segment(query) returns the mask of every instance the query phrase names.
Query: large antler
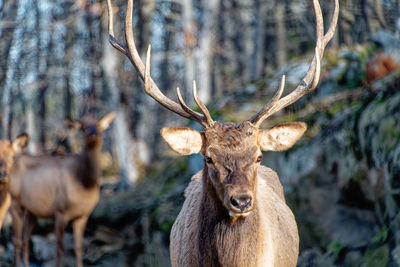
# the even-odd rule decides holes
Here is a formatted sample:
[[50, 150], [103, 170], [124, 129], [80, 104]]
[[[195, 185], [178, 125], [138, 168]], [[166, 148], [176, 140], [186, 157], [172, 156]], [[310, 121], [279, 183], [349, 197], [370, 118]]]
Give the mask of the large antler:
[[202, 111], [204, 115], [197, 112], [188, 107], [181, 96], [179, 88], [177, 90], [179, 104], [165, 96], [160, 90], [157, 85], [150, 76], [150, 56], [151, 48], [150, 44], [147, 51], [146, 64], [143, 63], [140, 57], [135, 44], [133, 36], [132, 23], [133, 0], [128, 0], [125, 22], [125, 37], [127, 45], [120, 44], [114, 36], [113, 21], [113, 13], [111, 0], [107, 0], [107, 6], [109, 18], [108, 31], [109, 29], [109, 41], [112, 46], [128, 57], [134, 67], [143, 81], [144, 82], [145, 92], [159, 103], [168, 109], [186, 118], [199, 122], [204, 128], [212, 125], [213, 121], [207, 109], [197, 96], [196, 84], [193, 81], [193, 96], [196, 103]]
[[285, 76], [282, 77], [281, 85], [279, 89], [272, 99], [267, 104], [263, 106], [259, 112], [252, 117], [249, 121], [253, 123], [258, 128], [264, 120], [273, 114], [291, 104], [295, 102], [303, 96], [315, 89], [319, 81], [320, 71], [320, 64], [326, 45], [333, 37], [337, 23], [339, 11], [339, 4], [338, 0], [335, 0], [335, 7], [330, 26], [326, 34], [324, 36], [324, 29], [322, 12], [318, 0], [313, 0], [314, 9], [316, 18], [316, 33], [317, 37], [314, 57], [306, 74], [298, 86], [288, 95], [281, 99], [280, 98], [283, 91], [285, 80]]

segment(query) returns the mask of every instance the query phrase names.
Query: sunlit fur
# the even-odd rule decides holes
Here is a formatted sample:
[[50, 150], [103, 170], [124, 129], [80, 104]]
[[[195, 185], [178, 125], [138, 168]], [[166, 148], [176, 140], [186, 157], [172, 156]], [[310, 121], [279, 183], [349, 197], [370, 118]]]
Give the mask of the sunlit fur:
[[[239, 124], [215, 122], [213, 125], [204, 129], [205, 142], [202, 149], [202, 154], [212, 160], [205, 161], [203, 170], [195, 175], [185, 192], [186, 199], [181, 211], [172, 228], [170, 248], [172, 266], [266, 266], [285, 267], [296, 266], [298, 253], [298, 235], [296, 223], [292, 213], [285, 203], [282, 186], [276, 173], [260, 164], [257, 160], [261, 154], [258, 138], [260, 131], [249, 122]], [[244, 215], [231, 207], [230, 197], [244, 192], [252, 196], [252, 206]]]
[[9, 175], [11, 171], [14, 164], [14, 158], [15, 154], [21, 150], [22, 148], [26, 146], [28, 137], [26, 135], [22, 135], [15, 140], [15, 143], [11, 142], [8, 140], [0, 140], [0, 231], [7, 212], [11, 204], [11, 198], [9, 192], [8, 193], [9, 187]]

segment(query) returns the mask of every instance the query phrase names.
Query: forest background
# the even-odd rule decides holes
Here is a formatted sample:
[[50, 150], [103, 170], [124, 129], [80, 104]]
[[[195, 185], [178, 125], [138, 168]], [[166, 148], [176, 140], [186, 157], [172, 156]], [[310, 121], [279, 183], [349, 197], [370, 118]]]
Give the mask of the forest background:
[[[113, 125], [104, 135], [103, 155], [102, 198], [89, 223], [85, 243], [85, 264], [107, 267], [113, 260], [128, 266], [168, 266], [168, 234], [183, 200], [183, 191], [191, 176], [202, 167], [202, 156], [180, 158], [170, 151], [160, 137], [159, 130], [166, 125], [183, 125], [198, 126], [166, 110], [145, 94], [142, 84], [129, 61], [108, 43], [106, 2], [94, 0], [0, 0], [0, 136], [11, 139], [25, 131], [31, 136], [27, 151], [33, 154], [54, 153], [59, 154], [78, 153], [82, 142], [80, 134], [63, 125], [64, 118], [100, 117], [112, 110], [118, 112]], [[369, 73], [382, 51], [399, 65], [400, 61], [400, 1], [382, 0], [340, 0], [340, 15], [336, 33], [324, 56], [320, 87], [309, 96], [264, 123], [263, 128], [283, 121], [302, 120], [307, 122], [309, 129], [302, 141], [289, 152], [268, 153], [262, 162], [278, 172], [284, 186], [288, 201], [298, 220], [301, 238], [300, 266], [400, 266], [400, 248], [397, 237], [400, 222], [398, 204], [399, 199], [400, 149], [399, 96], [397, 92], [399, 77], [395, 67], [377, 78]], [[152, 77], [168, 97], [176, 99], [176, 87], [180, 87], [187, 102], [192, 105], [191, 84], [196, 79], [200, 99], [207, 105], [215, 119], [238, 122], [248, 119], [266, 103], [277, 88], [282, 74], [287, 74], [286, 93], [294, 88], [307, 70], [315, 44], [315, 27], [312, 1], [220, 0], [139, 0], [134, 3], [134, 31], [137, 48], [143, 57], [148, 44], [152, 43]], [[32, 241], [32, 263], [40, 266], [52, 263], [54, 239], [51, 222], [43, 221], [35, 231]], [[0, 262], [10, 264], [12, 256], [12, 229], [9, 221], [0, 238]], [[122, 40], [126, 1], [114, 0], [115, 34]], [[333, 1], [320, 0], [325, 22], [329, 24], [333, 8]]]

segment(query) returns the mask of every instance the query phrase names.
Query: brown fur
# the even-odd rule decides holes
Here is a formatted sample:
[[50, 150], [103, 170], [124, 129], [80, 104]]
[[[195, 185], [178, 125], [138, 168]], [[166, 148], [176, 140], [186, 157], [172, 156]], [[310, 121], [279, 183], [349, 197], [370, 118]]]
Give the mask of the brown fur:
[[[78, 267], [82, 267], [82, 240], [87, 220], [99, 199], [99, 183], [100, 171], [99, 156], [102, 144], [101, 132], [108, 127], [114, 117], [114, 113], [110, 113], [98, 122], [88, 122], [75, 124], [85, 133], [85, 146], [81, 155], [59, 156], [33, 156], [25, 154], [16, 158], [15, 167], [11, 175], [10, 191], [12, 198], [11, 212], [14, 226], [15, 264], [19, 267], [21, 246], [23, 246], [24, 263], [27, 267], [29, 263], [29, 239], [37, 217], [55, 219], [55, 228], [57, 239], [57, 254], [56, 265], [60, 267], [63, 250], [63, 237], [64, 229], [68, 222], [72, 220], [74, 233], [76, 260]], [[26, 220], [22, 221], [25, 216]]]
[[[9, 195], [8, 190], [9, 186], [9, 182], [8, 181], [6, 182], [1, 182], [0, 185], [0, 203], [3, 203], [5, 202], [8, 195]], [[1, 207], [1, 204], [0, 205]]]
[[[260, 131], [249, 122], [239, 124], [215, 122], [212, 126], [205, 128], [204, 135], [203, 153], [210, 163], [206, 163], [202, 171], [195, 175], [185, 192], [185, 201], [171, 231], [170, 253], [172, 266], [264, 266], [287, 267], [296, 266], [297, 262], [299, 240], [296, 223], [292, 213], [285, 203], [283, 189], [276, 174], [272, 170], [260, 165], [257, 159], [261, 154], [258, 142]], [[238, 213], [231, 205], [230, 199], [239, 194], [244, 194], [252, 197], [251, 207], [247, 209], [245, 213]], [[303, 133], [305, 129], [303, 124], [287, 125], [287, 127]]]
[[[241, 218], [232, 223], [231, 219], [224, 207], [220, 203], [212, 185], [209, 180], [207, 172], [203, 173], [203, 187], [206, 192], [202, 197], [198, 223], [198, 235], [197, 237], [198, 249], [197, 253], [200, 266], [230, 266], [234, 267], [247, 266], [256, 266], [258, 236], [253, 234], [255, 229], [259, 228], [258, 215], [257, 209], [253, 215], [245, 219]], [[247, 244], [245, 247], [243, 244]]]
[[13, 167], [14, 163], [14, 157], [21, 149], [27, 145], [28, 137], [26, 134], [24, 134], [16, 138], [12, 143], [8, 140], [0, 140], [0, 201], [0, 231], [7, 212], [11, 204], [11, 200], [9, 192], [8, 193], [9, 187], [9, 175]]
[[370, 83], [383, 78], [390, 74], [392, 72], [399, 69], [399, 65], [389, 56], [388, 56], [381, 52], [379, 52], [367, 62], [366, 67], [366, 72], [367, 82]]

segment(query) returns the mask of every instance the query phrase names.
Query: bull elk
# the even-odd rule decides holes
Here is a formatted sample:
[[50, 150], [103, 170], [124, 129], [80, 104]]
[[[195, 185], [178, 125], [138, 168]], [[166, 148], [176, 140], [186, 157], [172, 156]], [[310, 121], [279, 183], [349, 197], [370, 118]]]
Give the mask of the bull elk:
[[315, 89], [319, 81], [321, 60], [326, 46], [334, 35], [339, 11], [339, 2], [335, 0], [334, 14], [328, 30], [325, 35], [322, 13], [318, 0], [313, 0], [317, 33], [315, 53], [308, 71], [301, 82], [290, 94], [281, 98], [284, 87], [284, 75], [279, 89], [270, 101], [256, 114], [250, 119], [239, 124], [214, 121], [206, 107], [198, 98], [195, 81], [193, 84], [193, 97], [202, 114], [191, 109], [182, 98], [179, 88], [177, 89], [178, 103], [164, 96], [150, 76], [150, 45], [148, 49], [145, 65], [141, 60], [134, 42], [132, 26], [132, 0], [128, 0], [125, 23], [125, 35], [126, 45], [119, 42], [114, 36], [111, 0], [107, 0], [109, 17], [109, 40], [112, 46], [125, 55], [131, 62], [143, 81], [146, 93], [166, 108], [184, 117], [195, 121], [203, 126], [204, 131], [200, 132], [186, 127], [170, 127], [161, 129], [161, 135], [172, 149], [182, 155], [201, 153], [204, 157], [204, 169], [193, 176], [191, 181], [185, 191], [185, 202], [172, 228], [170, 239], [170, 255], [172, 266], [295, 266], [298, 258], [299, 240], [297, 227], [294, 216], [286, 204], [282, 186], [276, 173], [270, 169], [260, 165], [263, 151], [280, 151], [288, 149], [302, 136], [306, 129], [306, 124], [301, 122], [287, 123], [263, 130], [259, 127], [265, 119]]
[[27, 134], [22, 134], [16, 138], [12, 141], [6, 140], [7, 139], [0, 140], [0, 231], [7, 212], [11, 204], [11, 198], [9, 192], [9, 187], [10, 181], [9, 176], [14, 164], [14, 158], [27, 144], [29, 138]]
[[85, 137], [84, 147], [81, 154], [62, 156], [35, 156], [23, 154], [16, 158], [14, 168], [11, 174], [10, 192], [12, 199], [10, 211], [13, 219], [14, 233], [14, 257], [16, 266], [20, 266], [20, 260], [21, 246], [23, 246], [23, 254], [24, 266], [29, 266], [29, 240], [37, 217], [55, 219], [55, 228], [57, 243], [56, 266], [60, 266], [63, 252], [63, 236], [65, 227], [69, 221], [73, 220], [73, 231], [77, 266], [82, 267], [82, 240], [87, 220], [99, 199], [99, 185], [100, 167], [99, 156], [102, 145], [102, 132], [108, 128], [115, 116], [115, 112], [110, 112], [99, 120], [68, 121], [70, 125], [81, 130]]

